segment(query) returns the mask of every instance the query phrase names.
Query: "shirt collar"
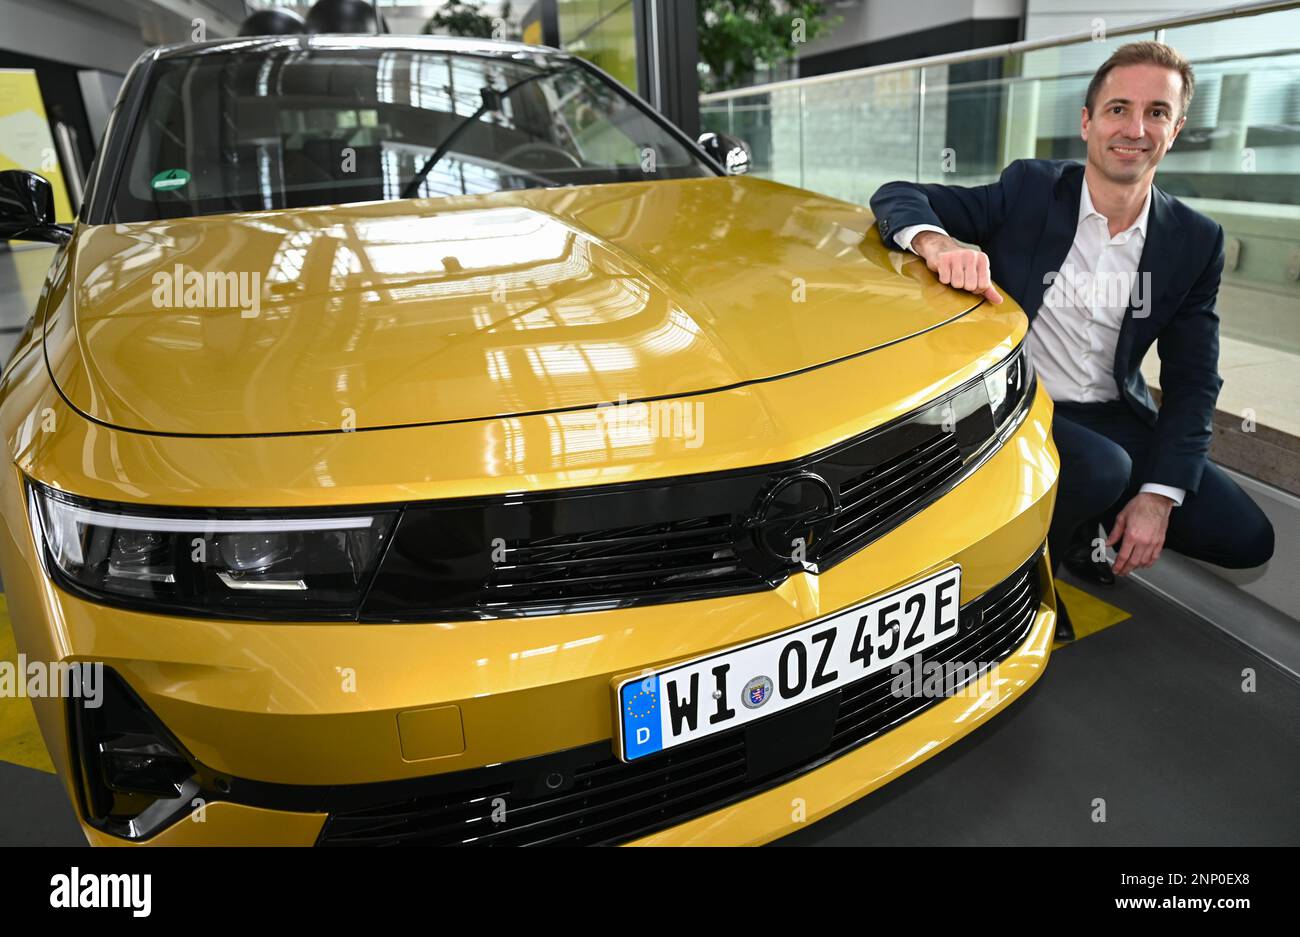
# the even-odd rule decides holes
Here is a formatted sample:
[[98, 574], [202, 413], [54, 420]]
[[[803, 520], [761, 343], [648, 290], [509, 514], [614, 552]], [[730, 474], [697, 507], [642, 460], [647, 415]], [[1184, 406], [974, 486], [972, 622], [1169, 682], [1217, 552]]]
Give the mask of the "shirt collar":
[[[1105, 219], [1092, 203], [1085, 176], [1081, 188], [1079, 217], [1081, 221], [1091, 216]], [[1153, 187], [1149, 187], [1143, 206], [1135, 223], [1122, 234], [1136, 230], [1145, 238], [1147, 234], [1147, 225], [1152, 199]]]

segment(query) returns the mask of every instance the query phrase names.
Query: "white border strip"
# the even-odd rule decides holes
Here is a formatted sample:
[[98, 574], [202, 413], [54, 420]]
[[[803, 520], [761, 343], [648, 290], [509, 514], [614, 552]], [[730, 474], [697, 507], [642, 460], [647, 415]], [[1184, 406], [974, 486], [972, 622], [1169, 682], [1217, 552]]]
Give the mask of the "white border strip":
[[370, 527], [374, 517], [358, 517], [279, 519], [270, 517], [263, 519], [167, 518], [105, 512], [82, 508], [53, 497], [45, 500], [53, 511], [72, 512], [75, 520], [125, 530], [168, 532], [238, 533], [243, 532], [289, 532], [360, 529]]

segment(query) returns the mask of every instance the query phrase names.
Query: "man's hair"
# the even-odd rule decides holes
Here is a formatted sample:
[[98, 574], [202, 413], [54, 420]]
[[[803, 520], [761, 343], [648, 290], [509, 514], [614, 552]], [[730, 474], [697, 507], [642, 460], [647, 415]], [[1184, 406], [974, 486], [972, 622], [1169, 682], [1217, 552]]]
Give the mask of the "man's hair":
[[1144, 64], [1150, 64], [1177, 71], [1182, 78], [1182, 85], [1179, 118], [1185, 117], [1194, 91], [1195, 81], [1191, 65], [1184, 57], [1170, 46], [1154, 41], [1146, 40], [1126, 44], [1117, 49], [1096, 72], [1087, 89], [1085, 105], [1091, 118], [1094, 114], [1095, 100], [1108, 74], [1116, 67]]

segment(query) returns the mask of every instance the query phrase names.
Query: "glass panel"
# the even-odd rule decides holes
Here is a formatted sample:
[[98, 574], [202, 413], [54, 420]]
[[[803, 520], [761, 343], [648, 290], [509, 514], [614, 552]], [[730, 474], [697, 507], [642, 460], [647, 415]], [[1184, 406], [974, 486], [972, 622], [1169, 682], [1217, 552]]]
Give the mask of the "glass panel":
[[422, 196], [431, 197], [539, 187], [641, 181], [652, 177], [643, 163], [646, 150], [658, 153], [653, 178], [689, 178], [712, 174], [697, 156], [655, 122], [636, 99], [575, 63], [557, 66], [543, 57], [535, 61], [401, 50], [278, 50], [166, 59], [157, 66], [146, 98], [149, 103], [124, 160], [123, 184], [116, 189], [115, 220], [124, 221]]
[[998, 61], [937, 66], [925, 68], [925, 93], [921, 118], [921, 141], [918, 150], [918, 181], [966, 185], [983, 184], [997, 177], [1001, 170], [1003, 152], [1001, 122], [1009, 85], [1000, 76], [1002, 63]]
[[733, 133], [730, 118], [730, 102], [726, 101], [715, 104], [700, 104], [700, 120], [701, 132], [709, 131], [720, 133]]
[[[1158, 185], [1219, 222], [1226, 232], [1228, 255], [1218, 307], [1221, 323], [1220, 369], [1225, 381], [1218, 408], [1293, 435], [1300, 435], [1300, 59], [1293, 39], [1300, 34], [1300, 10], [1291, 10], [1167, 30], [1164, 40], [1191, 59], [1198, 81], [1186, 125], [1157, 173]], [[1149, 358], [1144, 367], [1149, 376], [1158, 376], [1157, 361]]]
[[[1221, 321], [1221, 409], [1300, 437], [1300, 56], [1293, 38], [1300, 34], [1300, 8], [1165, 30], [1164, 40], [1187, 55], [1196, 70], [1197, 86], [1184, 129], [1155, 176], [1158, 186], [1223, 224], [1227, 240], [1227, 262], [1218, 304]], [[971, 185], [992, 181], [1011, 160], [1026, 157], [1084, 160], [1087, 154], [1080, 133], [1080, 113], [1093, 71], [1121, 44], [1155, 36], [1131, 33], [975, 62], [876, 73], [804, 80], [787, 87], [734, 99], [705, 96], [705, 127], [732, 130], [768, 147], [759, 172], [778, 180], [866, 205], [879, 185], [894, 178]], [[1144, 367], [1151, 383], [1158, 387], [1158, 361], [1154, 349]]]
[[[917, 164], [919, 71], [914, 70], [850, 77], [839, 80], [807, 83], [803, 88], [804, 102], [800, 112], [785, 119], [786, 127], [801, 121], [804, 187], [865, 205], [876, 188], [892, 179], [915, 178]], [[780, 152], [783, 128], [774, 115], [774, 147]], [[797, 106], [793, 88], [782, 93], [792, 106]], [[778, 172], [781, 181], [788, 180]]]
[[[780, 181], [796, 178], [798, 173], [798, 132], [774, 134], [772, 99], [782, 100], [781, 91], [774, 95], [755, 95], [736, 98], [729, 101], [727, 123], [731, 133], [748, 143], [752, 152], [751, 174], [767, 178], [777, 179], [777, 165], [787, 178]], [[774, 139], [781, 139], [784, 143], [779, 162], [774, 146]], [[785, 92], [786, 99], [791, 92]]]

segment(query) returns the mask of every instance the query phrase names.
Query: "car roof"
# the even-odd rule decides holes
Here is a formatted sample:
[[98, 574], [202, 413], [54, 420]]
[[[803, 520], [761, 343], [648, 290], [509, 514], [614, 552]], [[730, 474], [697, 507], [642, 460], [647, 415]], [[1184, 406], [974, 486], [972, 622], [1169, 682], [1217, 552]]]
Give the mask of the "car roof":
[[290, 35], [234, 37], [195, 43], [181, 43], [163, 46], [152, 51], [156, 59], [166, 59], [254, 51], [264, 52], [279, 49], [312, 49], [336, 51], [405, 50], [446, 52], [507, 57], [523, 55], [540, 56], [566, 61], [572, 59], [571, 55], [555, 48], [513, 41], [426, 35], [356, 34], [298, 34]]

